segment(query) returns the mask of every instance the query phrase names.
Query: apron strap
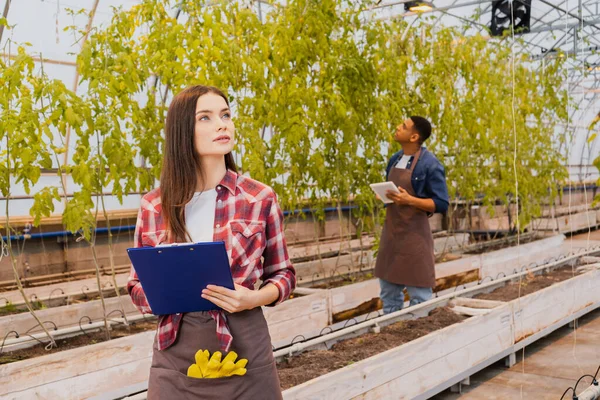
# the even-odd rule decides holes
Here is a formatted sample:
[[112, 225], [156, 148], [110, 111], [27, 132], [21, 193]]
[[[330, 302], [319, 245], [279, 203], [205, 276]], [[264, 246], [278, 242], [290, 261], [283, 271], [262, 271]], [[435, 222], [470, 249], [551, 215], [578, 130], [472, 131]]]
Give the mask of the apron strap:
[[421, 147], [417, 152], [414, 157], [414, 159], [409, 170], [411, 173], [411, 175], [413, 171], [421, 154]]

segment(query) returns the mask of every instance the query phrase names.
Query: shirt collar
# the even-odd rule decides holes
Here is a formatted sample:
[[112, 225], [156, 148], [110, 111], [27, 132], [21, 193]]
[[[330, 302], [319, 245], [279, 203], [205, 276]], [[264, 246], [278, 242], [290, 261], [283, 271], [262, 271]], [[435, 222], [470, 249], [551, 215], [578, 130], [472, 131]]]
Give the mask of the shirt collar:
[[237, 179], [238, 175], [237, 173], [233, 171], [228, 169], [225, 175], [221, 181], [219, 185], [224, 187], [228, 189], [232, 195], [235, 195]]

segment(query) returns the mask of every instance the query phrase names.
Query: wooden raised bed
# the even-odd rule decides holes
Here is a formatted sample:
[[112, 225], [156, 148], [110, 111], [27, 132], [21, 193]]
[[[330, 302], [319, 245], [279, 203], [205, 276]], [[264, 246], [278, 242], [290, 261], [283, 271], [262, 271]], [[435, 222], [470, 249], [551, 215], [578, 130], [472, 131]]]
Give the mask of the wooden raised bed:
[[[436, 265], [436, 287], [434, 291], [439, 293], [463, 285], [473, 284], [487, 277], [494, 279], [511, 274], [516, 270], [520, 272], [521, 268], [541, 259], [548, 259], [568, 251], [564, 246], [564, 236], [558, 235], [521, 246], [517, 249], [513, 248], [507, 248], [488, 253], [466, 257]], [[380, 288], [377, 278], [366, 281], [330, 289], [332, 322], [348, 319], [381, 308], [381, 304], [378, 300]], [[493, 279], [485, 279], [490, 282]]]
[[571, 214], [565, 213], [564, 209], [557, 215], [537, 219], [536, 222], [535, 229], [542, 231], [549, 231], [563, 233], [567, 233], [579, 231], [590, 228], [594, 228], [598, 225], [597, 214], [599, 210], [593, 210], [590, 206], [587, 212], [584, 207], [582, 211], [576, 211], [582, 208], [580, 205], [579, 207], [571, 209]]
[[[24, 288], [25, 295], [32, 301], [38, 301], [48, 307], [67, 304], [77, 300], [98, 295], [98, 289], [96, 277], [78, 280], [53, 284], [44, 286], [29, 288]], [[26, 310], [21, 293], [18, 290], [0, 293], [0, 307], [4, 307], [9, 303], [22, 310]], [[103, 275], [100, 279], [104, 294], [115, 293], [111, 276]], [[129, 273], [115, 275], [117, 284], [120, 288], [124, 288], [128, 279]]]
[[284, 400], [322, 398], [335, 399], [426, 398], [437, 393], [466, 378], [471, 374], [510, 354], [587, 312], [600, 306], [600, 293], [592, 288], [600, 286], [600, 270], [593, 270], [499, 306], [497, 304], [489, 311], [411, 342], [298, 385], [284, 392]]
[[[450, 305], [462, 313], [483, 313], [390, 350], [284, 391], [284, 398], [389, 398], [391, 393], [407, 393], [406, 397], [433, 390], [440, 391], [455, 383], [461, 373], [471, 373], [514, 352], [518, 343], [518, 310], [523, 316], [550, 313], [548, 309], [537, 312], [528, 312], [543, 303], [543, 299], [560, 298], [559, 294], [575, 292], [582, 294], [575, 297], [568, 307], [558, 308], [552, 321], [536, 319], [535, 324], [523, 323], [523, 327], [534, 326], [535, 333], [527, 339], [532, 340], [538, 335], [573, 316], [572, 311], [581, 312], [600, 306], [600, 294], [588, 289], [600, 285], [600, 271], [594, 270], [506, 304], [495, 301], [460, 299], [439, 301], [439, 306]], [[150, 364], [151, 348], [154, 332], [146, 332], [129, 337], [28, 360], [0, 366], [0, 392], [20, 399], [35, 394], [43, 398], [82, 398], [125, 388], [134, 385], [139, 389], [145, 385]], [[470, 290], [475, 294], [480, 287], [462, 291], [464, 296]], [[52, 369], [39, 367], [52, 364]], [[535, 320], [524, 316], [523, 321]], [[297, 299], [308, 298], [312, 293]], [[515, 307], [520, 300], [521, 308]]]
[[[265, 314], [271, 331], [272, 341], [276, 345], [292, 341], [297, 335], [301, 338], [315, 335], [333, 323], [369, 313], [381, 308], [379, 298], [379, 284], [377, 279], [371, 279], [366, 281], [321, 291], [312, 290], [310, 295], [285, 302], [279, 307], [266, 309]], [[477, 282], [483, 274], [481, 264], [488, 268], [496, 268], [495, 274], [501, 272], [508, 274], [519, 268], [516, 259], [522, 262], [548, 255], [560, 248], [563, 237], [557, 236], [524, 245], [517, 254], [511, 248], [489, 253], [490, 261], [481, 255], [474, 256], [436, 265], [437, 279], [436, 293], [462, 285]], [[41, 321], [52, 321], [58, 329], [77, 326], [86, 316], [95, 321], [101, 321], [102, 315], [100, 301], [93, 301], [88, 304], [79, 304], [38, 311]], [[35, 322], [27, 312], [17, 315], [0, 317], [0, 336], [4, 337], [9, 331], [15, 331], [22, 335], [35, 326]], [[106, 299], [108, 312], [114, 311], [112, 317], [119, 317], [118, 299]], [[122, 301], [127, 316], [137, 316], [137, 312], [126, 295]], [[16, 342], [4, 350], [27, 347], [22, 340], [17, 341], [10, 337], [9, 343]], [[310, 261], [296, 265], [301, 270], [310, 268], [319, 261]], [[70, 282], [69, 284], [81, 288], [81, 282]], [[324, 261], [330, 263], [337, 262], [337, 257]], [[301, 254], [312, 254], [310, 250], [303, 249]], [[39, 332], [39, 328], [34, 328], [31, 332]], [[28, 345], [37, 343], [32, 339]], [[74, 289], [75, 294], [82, 291]], [[339, 247], [340, 244], [328, 244]], [[300, 325], [303, 329], [298, 331]]]
[[5, 396], [12, 399], [76, 399], [87, 398], [120, 387], [125, 387], [135, 383], [147, 381], [152, 354], [152, 348], [155, 332], [150, 331], [123, 338], [88, 346], [0, 366], [0, 397]]
[[[412, 398], [443, 381], [450, 379], [460, 369], [480, 362], [512, 345], [510, 310], [510, 306], [502, 306], [484, 315], [471, 318], [392, 349], [304, 383], [284, 391], [284, 399], [315, 399], [319, 398], [338, 399], [351, 399]], [[465, 340], [465, 334], [469, 334], [469, 340]]]

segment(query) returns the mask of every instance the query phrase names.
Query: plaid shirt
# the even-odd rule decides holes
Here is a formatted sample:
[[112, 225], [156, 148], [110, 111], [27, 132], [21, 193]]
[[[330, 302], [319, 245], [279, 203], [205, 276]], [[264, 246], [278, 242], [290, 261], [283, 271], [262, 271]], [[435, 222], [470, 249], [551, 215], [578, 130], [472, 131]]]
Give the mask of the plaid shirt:
[[[271, 306], [278, 304], [288, 298], [296, 284], [295, 271], [289, 259], [283, 229], [283, 216], [274, 192], [270, 187], [229, 170], [217, 188], [217, 200], [214, 225], [213, 241], [224, 241], [229, 259], [234, 282], [253, 290], [257, 281], [262, 280], [261, 288], [268, 283], [274, 284], [279, 290], [279, 297]], [[142, 198], [134, 238], [134, 247], [153, 246], [167, 242], [167, 231], [161, 212], [161, 204], [160, 189], [156, 188]], [[182, 315], [178, 313], [173, 315], [160, 315], [157, 332], [159, 350], [165, 349], [174, 343], [177, 337]], [[137, 275], [132, 265], [127, 288], [134, 304], [141, 313], [152, 313]], [[223, 351], [228, 352], [233, 339], [227, 323], [227, 313], [223, 311], [208, 311], [217, 323], [216, 333]]]

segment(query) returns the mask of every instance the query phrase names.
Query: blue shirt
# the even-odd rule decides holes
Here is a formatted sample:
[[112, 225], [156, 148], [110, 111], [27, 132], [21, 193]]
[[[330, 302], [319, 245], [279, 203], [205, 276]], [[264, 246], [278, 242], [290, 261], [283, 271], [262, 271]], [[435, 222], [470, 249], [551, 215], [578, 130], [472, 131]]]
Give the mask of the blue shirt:
[[[445, 170], [443, 166], [435, 156], [424, 147], [422, 147], [420, 156], [412, 173], [411, 181], [416, 197], [423, 198], [429, 198], [433, 200], [435, 205], [435, 213], [443, 213], [447, 211], [449, 203], [449, 199], [445, 176]], [[403, 155], [402, 150], [393, 155], [389, 161], [386, 170], [386, 180], [388, 180], [390, 172]], [[406, 167], [410, 168], [410, 164]]]

